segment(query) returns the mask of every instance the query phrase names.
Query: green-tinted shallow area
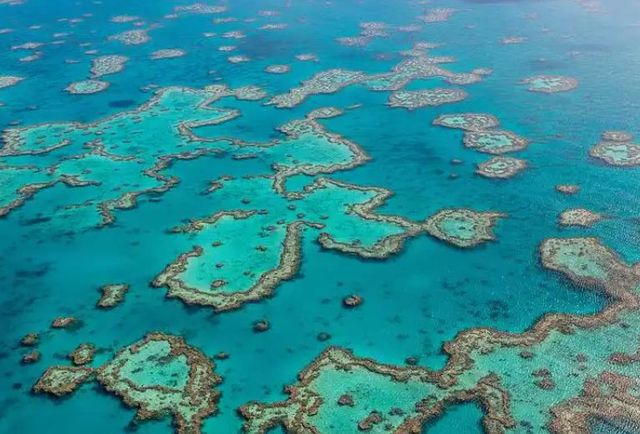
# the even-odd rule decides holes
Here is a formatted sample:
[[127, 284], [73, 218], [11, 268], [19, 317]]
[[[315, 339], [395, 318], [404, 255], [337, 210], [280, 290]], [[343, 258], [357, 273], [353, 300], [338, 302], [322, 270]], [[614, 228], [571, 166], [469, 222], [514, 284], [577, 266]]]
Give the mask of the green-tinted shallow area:
[[[405, 384], [398, 384], [382, 376], [371, 377], [366, 370], [357, 368], [346, 372], [342, 371], [333, 371], [326, 375], [321, 376], [312, 386], [327, 402], [311, 420], [317, 420], [319, 429], [323, 432], [330, 432], [336, 430], [340, 427], [357, 426], [358, 422], [365, 418], [374, 410], [390, 413], [393, 407], [404, 408], [411, 408], [416, 401], [416, 397], [427, 396], [431, 391], [422, 383], [409, 381]], [[356, 403], [353, 407], [339, 406], [338, 402], [341, 392], [350, 394]], [[402, 418], [401, 416], [387, 415], [385, 422], [396, 426]], [[370, 432], [386, 432], [383, 427], [376, 428]]]
[[440, 225], [441, 230], [454, 237], [465, 240], [469, 240], [473, 238], [476, 233], [474, 229], [474, 221], [469, 219], [455, 219], [447, 218], [440, 222], [439, 227]]
[[[563, 426], [558, 420], [585, 413], [583, 425], [595, 417], [614, 419], [616, 410], [605, 409], [592, 388], [600, 387], [604, 396], [633, 403], [639, 393], [636, 380], [640, 374], [637, 358], [638, 341], [628, 337], [637, 335], [640, 324], [640, 313], [637, 308], [637, 298], [640, 294], [640, 270], [622, 264], [614, 253], [591, 238], [548, 239], [541, 247], [541, 259], [545, 267], [563, 273], [577, 284], [588, 284], [610, 293], [612, 305], [607, 313], [586, 322], [577, 317], [559, 315], [543, 319], [527, 333], [510, 335], [487, 329], [471, 330], [457, 337], [448, 348], [451, 358], [443, 370], [436, 372], [408, 367], [384, 366], [336, 349], [326, 351], [300, 375], [299, 382], [289, 389], [289, 401], [273, 404], [250, 404], [242, 410], [249, 432], [265, 432], [264, 428], [280, 422], [291, 432], [310, 425], [322, 432], [332, 431], [338, 427], [345, 432], [358, 432], [371, 413], [376, 411], [378, 418], [371, 429], [375, 431], [403, 431], [416, 418], [420, 424], [440, 416], [445, 406], [466, 401], [481, 401], [486, 413], [484, 424], [489, 432], [542, 432], [553, 428], [555, 432], [567, 432], [553, 426]], [[614, 393], [612, 387], [630, 381], [628, 388]], [[347, 404], [340, 398], [345, 394], [351, 397]], [[624, 408], [621, 404], [612, 402], [612, 408]], [[580, 424], [574, 420], [568, 426]]]
[[188, 374], [189, 367], [184, 356], [173, 358], [167, 361], [163, 361], [170, 353], [170, 345], [165, 341], [152, 341], [137, 349], [135, 355], [126, 352], [115, 359], [112, 363], [117, 364], [122, 360], [124, 362], [120, 368], [120, 376], [122, 381], [130, 381], [135, 384], [144, 387], [155, 385], [162, 386], [174, 389], [181, 389], [185, 387]]

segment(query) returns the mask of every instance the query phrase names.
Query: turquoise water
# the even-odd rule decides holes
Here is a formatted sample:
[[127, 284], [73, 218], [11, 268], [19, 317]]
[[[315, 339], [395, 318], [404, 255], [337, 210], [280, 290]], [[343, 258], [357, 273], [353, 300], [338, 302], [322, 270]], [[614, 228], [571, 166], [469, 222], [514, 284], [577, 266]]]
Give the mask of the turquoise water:
[[425, 425], [423, 432], [431, 434], [441, 434], [458, 431], [466, 432], [472, 434], [478, 434], [483, 432], [480, 422], [482, 416], [482, 412], [476, 405], [470, 404], [463, 404], [465, 405], [456, 406], [443, 417], [435, 423]]
[[[579, 290], [555, 274], [540, 268], [536, 247], [547, 237], [595, 235], [630, 262], [640, 260], [640, 233], [637, 217], [640, 168], [611, 168], [589, 158], [588, 151], [606, 129], [640, 134], [640, 25], [640, 4], [621, 0], [606, 2], [606, 13], [591, 13], [572, 0], [494, 2], [441, 0], [435, 6], [461, 9], [446, 22], [425, 25], [416, 34], [393, 31], [362, 48], [341, 46], [334, 38], [359, 34], [359, 22], [382, 21], [392, 26], [410, 25], [426, 6], [409, 1], [388, 2], [375, 0], [334, 2], [265, 0], [224, 2], [230, 10], [218, 15], [183, 14], [177, 19], [162, 18], [183, 1], [130, 2], [122, 0], [49, 2], [30, 0], [16, 7], [0, 3], [0, 28], [13, 28], [13, 32], [0, 35], [0, 74], [26, 78], [15, 86], [0, 89], [0, 125], [4, 128], [52, 122], [89, 122], [140, 106], [153, 96], [139, 89], [149, 85], [199, 88], [221, 82], [233, 88], [257, 84], [270, 95], [283, 93], [319, 72], [336, 67], [372, 73], [388, 72], [403, 59], [399, 53], [421, 40], [443, 44], [428, 54], [455, 57], [455, 63], [441, 65], [456, 73], [484, 66], [494, 71], [480, 82], [464, 87], [470, 97], [458, 103], [410, 111], [386, 106], [390, 92], [373, 92], [357, 84], [330, 95], [313, 95], [291, 110], [226, 97], [214, 106], [240, 110], [241, 116], [222, 124], [197, 130], [204, 137], [230, 137], [260, 144], [283, 136], [274, 129], [323, 106], [358, 106], [337, 117], [318, 121], [330, 132], [341, 135], [360, 145], [372, 159], [355, 169], [335, 172], [328, 177], [358, 185], [383, 187], [395, 193], [378, 212], [420, 221], [447, 207], [508, 213], [495, 229], [497, 240], [469, 250], [460, 250], [423, 234], [408, 240], [400, 253], [385, 260], [368, 260], [321, 248], [313, 236], [303, 238], [301, 268], [295, 278], [278, 286], [273, 297], [221, 314], [165, 297], [165, 289], [148, 286], [161, 270], [191, 246], [189, 240], [165, 232], [185, 221], [210, 215], [220, 208], [216, 194], [203, 195], [210, 182], [224, 175], [242, 176], [271, 173], [269, 157], [237, 161], [227, 154], [175, 162], [167, 172], [181, 182], [163, 195], [141, 196], [135, 209], [116, 211], [117, 221], [111, 226], [73, 234], [74, 222], [62, 219], [54, 226], [38, 220], [63, 204], [85, 201], [84, 191], [59, 184], [42, 191], [0, 221], [1, 314], [5, 325], [0, 360], [1, 432], [122, 432], [130, 427], [134, 412], [91, 382], [63, 401], [30, 394], [30, 389], [48, 365], [67, 364], [66, 355], [85, 341], [100, 347], [95, 367], [111, 359], [113, 352], [136, 341], [151, 330], [177, 334], [210, 357], [224, 350], [231, 357], [216, 362], [216, 371], [223, 379], [218, 413], [204, 421], [203, 432], [238, 432], [243, 424], [235, 409], [249, 401], [273, 402], [287, 398], [282, 389], [329, 344], [351, 348], [356, 355], [398, 365], [415, 355], [420, 365], [438, 370], [446, 361], [440, 347], [464, 329], [485, 326], [520, 333], [546, 312], [594, 313], [607, 302], [596, 293]], [[462, 146], [462, 132], [430, 125], [439, 114], [483, 111], [499, 117], [502, 127], [532, 141], [527, 149], [513, 155], [527, 160], [530, 167], [513, 179], [491, 181], [474, 175], [475, 165], [489, 157]], [[92, 49], [131, 58], [122, 72], [102, 77], [111, 87], [94, 95], [69, 95], [64, 88], [88, 77]], [[480, 432], [478, 407], [460, 406], [426, 428], [426, 432]], [[518, 80], [538, 74], [570, 75], [580, 81], [575, 91], [550, 95], [527, 92]], [[147, 44], [127, 46], [106, 38], [135, 26], [108, 21], [119, 14], [137, 15], [148, 24], [157, 23]], [[610, 217], [589, 229], [559, 228], [557, 214], [570, 207], [584, 207]], [[107, 312], [95, 309], [100, 285], [118, 282], [131, 285], [123, 304]], [[41, 331], [41, 362], [22, 367], [19, 339], [29, 331]], [[48, 331], [50, 322], [59, 315], [72, 315], [84, 321], [78, 330]], [[17, 60], [31, 52], [10, 47], [31, 41], [45, 43], [41, 59], [27, 63]], [[134, 425], [137, 433], [172, 433], [169, 419]], [[153, 50], [183, 48], [186, 57], [150, 61]], [[406, 90], [451, 86], [439, 79], [411, 81]], [[341, 299], [355, 292], [366, 300], [358, 309], [344, 310]], [[580, 184], [579, 194], [567, 197], [554, 191], [555, 184]], [[289, 63], [291, 72], [280, 75], [264, 73], [265, 66]], [[272, 324], [268, 333], [253, 333], [252, 322], [265, 318]], [[502, 45], [500, 39], [513, 34], [528, 38], [523, 44]], [[288, 23], [287, 29], [270, 31], [257, 28], [266, 23]], [[246, 39], [226, 39], [220, 35], [237, 29], [246, 33]], [[248, 63], [230, 64], [225, 58], [241, 54], [252, 58]], [[46, 155], [18, 157], [22, 164], [54, 158]], [[315, 52], [318, 62], [300, 62], [294, 55]], [[238, 21], [213, 25], [217, 16], [237, 17]], [[60, 32], [69, 32], [60, 45], [50, 43]], [[217, 50], [226, 44], [239, 46], [231, 54]], [[257, 12], [272, 9], [282, 12], [267, 18]], [[315, 336], [326, 331], [332, 338], [321, 343]], [[87, 14], [80, 23], [58, 21]]]

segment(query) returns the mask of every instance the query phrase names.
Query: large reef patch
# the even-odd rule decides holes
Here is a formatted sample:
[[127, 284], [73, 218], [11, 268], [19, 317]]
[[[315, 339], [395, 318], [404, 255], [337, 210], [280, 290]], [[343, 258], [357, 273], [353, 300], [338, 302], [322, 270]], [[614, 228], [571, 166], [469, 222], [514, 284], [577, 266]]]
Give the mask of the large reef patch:
[[602, 134], [600, 142], [590, 149], [590, 155], [594, 158], [598, 159], [611, 166], [624, 167], [629, 167], [640, 166], [640, 145], [632, 143], [633, 137], [631, 134], [620, 131], [607, 131]]
[[[194, 246], [192, 250], [183, 253], [154, 279], [153, 286], [168, 288], [168, 297], [176, 297], [187, 303], [211, 306], [218, 312], [240, 307], [244, 303], [269, 297], [281, 282], [292, 278], [297, 274], [301, 260], [301, 238], [307, 233], [314, 237], [322, 247], [369, 259], [384, 259], [399, 252], [406, 239], [428, 230], [432, 223], [413, 222], [399, 216], [378, 214], [376, 210], [391, 194], [388, 190], [371, 187], [362, 187], [320, 177], [300, 191], [274, 195], [275, 179], [271, 177], [252, 177], [239, 179], [227, 178], [218, 180], [213, 194], [222, 209], [209, 217], [192, 221], [172, 231], [178, 234], [189, 237]], [[479, 237], [472, 245], [485, 241], [487, 237]]]
[[[526, 138], [520, 136], [510, 131], [497, 129], [499, 125], [499, 120], [493, 115], [482, 113], [461, 113], [441, 115], [434, 120], [433, 124], [438, 126], [455, 129], [459, 129], [464, 131], [463, 140], [465, 147], [487, 154], [497, 155], [524, 150], [528, 146], [529, 142]], [[526, 162], [520, 161], [519, 166]], [[516, 174], [522, 167], [512, 174]]]
[[[0, 203], [0, 215], [7, 215], [42, 190], [59, 184], [84, 189], [83, 201], [61, 204], [51, 217], [61, 219], [75, 231], [113, 224], [117, 211], [134, 208], [142, 195], [160, 195], [176, 185], [180, 180], [163, 172], [176, 160], [186, 160], [225, 152], [235, 159], [258, 158], [270, 168], [269, 172], [236, 179], [225, 177], [213, 183], [208, 193], [217, 200], [210, 213], [172, 231], [192, 239], [193, 248], [183, 252], [154, 279], [153, 286], [168, 288], [167, 295], [191, 304], [211, 306], [218, 311], [225, 311], [272, 295], [276, 287], [297, 274], [301, 260], [301, 240], [305, 233], [311, 233], [322, 247], [369, 259], [384, 259], [399, 252], [407, 239], [425, 231], [455, 245], [469, 247], [494, 238], [479, 215], [468, 210], [463, 223], [459, 218], [455, 228], [447, 223], [453, 220], [435, 217], [425, 222], [414, 222], [400, 216], [379, 214], [375, 211], [393, 193], [382, 188], [359, 186], [317, 177], [353, 168], [365, 163], [370, 158], [359, 145], [342, 136], [327, 131], [320, 120], [341, 114], [337, 108], [314, 109], [305, 118], [292, 120], [279, 127], [280, 138], [265, 142], [248, 142], [230, 137], [204, 137], [197, 134], [197, 128], [221, 124], [240, 115], [237, 110], [219, 108], [212, 104], [222, 98], [234, 97], [241, 100], [258, 101], [265, 97], [265, 92], [254, 85], [231, 89], [223, 85], [210, 85], [203, 89], [163, 88], [147, 103], [138, 108], [90, 123], [53, 123], [6, 130], [3, 136], [5, 144], [0, 153], [3, 162], [23, 161], [23, 157], [38, 155], [39, 166], [0, 165], [0, 176], [9, 184]], [[294, 176], [309, 178], [302, 190], [290, 191], [286, 182]], [[249, 253], [242, 251], [248, 241], [252, 245]], [[153, 128], [154, 134], [146, 134], [147, 128]], [[466, 225], [462, 235], [460, 224]]]
[[196, 349], [186, 344], [183, 338], [161, 333], [149, 333], [141, 340], [124, 348], [114, 356], [111, 361], [98, 368], [59, 366], [50, 367], [42, 376], [33, 388], [35, 393], [45, 393], [60, 397], [71, 394], [84, 382], [95, 380], [107, 391], [119, 397], [128, 406], [136, 409], [136, 420], [141, 421], [171, 416], [178, 434], [197, 434], [201, 432], [202, 420], [217, 411], [217, 404], [220, 394], [215, 388], [221, 382], [221, 378], [214, 372], [215, 366], [212, 361]]
[[[229, 150], [237, 150], [230, 140], [198, 138], [191, 130], [203, 126], [220, 124], [240, 115], [236, 110], [214, 108], [210, 104], [227, 94], [214, 91], [174, 87], [160, 90], [149, 102], [132, 111], [127, 111], [87, 124], [75, 122], [50, 123], [4, 130], [2, 137], [4, 145], [0, 150], [0, 178], [7, 187], [0, 198], [0, 215], [7, 215], [44, 189], [63, 184], [69, 187], [85, 189], [82, 201], [61, 204], [53, 217], [75, 221], [73, 230], [78, 230], [111, 224], [115, 219], [115, 211], [135, 207], [139, 196], [164, 193], [178, 183], [180, 179], [162, 174], [174, 161], [196, 158]], [[23, 156], [40, 155], [25, 165]], [[154, 135], [144, 133], [152, 123]]]
[[436, 371], [414, 366], [402, 367], [382, 364], [370, 359], [358, 358], [346, 349], [331, 347], [300, 373], [298, 382], [284, 389], [289, 396], [285, 401], [273, 403], [248, 403], [239, 410], [246, 420], [245, 431], [249, 433], [263, 433], [280, 424], [288, 432], [389, 432], [398, 433], [421, 432], [426, 423], [440, 417], [448, 407], [463, 402], [476, 402], [484, 409], [483, 426], [487, 433], [551, 432], [557, 434], [589, 433], [593, 418], [615, 422], [621, 418], [636, 424], [640, 422], [636, 392], [640, 369], [637, 340], [628, 338], [640, 330], [640, 265], [629, 266], [596, 238], [550, 238], [540, 244], [540, 259], [543, 267], [559, 273], [579, 287], [600, 291], [611, 301], [602, 311], [588, 315], [546, 314], [525, 333], [513, 334], [486, 328], [477, 328], [464, 331], [443, 347], [450, 359], [442, 370]]
[[362, 85], [373, 91], [391, 91], [395, 92], [390, 98], [390, 105], [408, 108], [412, 109], [427, 105], [437, 105], [449, 102], [455, 102], [466, 98], [467, 94], [464, 90], [457, 88], [442, 88], [434, 90], [412, 91], [400, 91], [413, 80], [439, 78], [452, 85], [467, 85], [481, 81], [485, 73], [485, 69], [478, 69], [468, 73], [456, 73], [443, 68], [441, 64], [453, 61], [450, 57], [428, 56], [426, 48], [414, 48], [412, 52], [413, 56], [399, 63], [389, 72], [374, 74], [367, 74], [363, 72], [343, 69], [332, 69], [318, 73], [298, 86], [284, 93], [273, 96], [267, 103], [280, 108], [293, 108], [304, 102], [310, 96], [320, 94], [329, 94], [337, 92], [346, 87], [357, 84]]

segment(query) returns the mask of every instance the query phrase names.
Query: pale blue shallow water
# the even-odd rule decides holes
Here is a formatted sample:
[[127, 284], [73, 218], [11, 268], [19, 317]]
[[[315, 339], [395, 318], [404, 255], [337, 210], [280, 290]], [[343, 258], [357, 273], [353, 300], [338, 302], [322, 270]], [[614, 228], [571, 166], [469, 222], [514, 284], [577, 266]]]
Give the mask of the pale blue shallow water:
[[[206, 215], [212, 199], [200, 194], [208, 182], [224, 174], [246, 175], [267, 169], [259, 160], [235, 161], [225, 157], [179, 162], [168, 172], [181, 178], [181, 184], [155, 202], [143, 197], [135, 210], [119, 212], [116, 226], [68, 237], [43, 233], [32, 219], [73, 192], [61, 185], [44, 192], [0, 222], [0, 314], [4, 324], [0, 362], [0, 432], [48, 433], [91, 432], [103, 434], [125, 431], [134, 413], [91, 384], [60, 402], [28, 392], [46, 366], [61, 362], [81, 342], [90, 341], [107, 350], [97, 360], [107, 360], [112, 351], [137, 340], [148, 331], [160, 330], [181, 335], [209, 356], [225, 350], [232, 357], [216, 363], [223, 380], [219, 414], [205, 421], [204, 432], [239, 432], [241, 421], [234, 410], [249, 400], [272, 401], [283, 399], [282, 386], [294, 382], [296, 374], [329, 344], [351, 347], [355, 354], [401, 365], [407, 356], [419, 355], [421, 365], [438, 368], [445, 362], [440, 345], [468, 327], [485, 326], [520, 332], [545, 312], [595, 312], [606, 302], [595, 294], [579, 291], [539, 266], [535, 249], [543, 239], [554, 236], [594, 234], [630, 261], [640, 260], [640, 229], [638, 222], [640, 169], [612, 169], [590, 159], [587, 152], [604, 130], [619, 129], [640, 135], [640, 2], [607, 1], [607, 14], [589, 13], [570, 0], [496, 2], [440, 0], [437, 5], [462, 9], [447, 22], [427, 26], [417, 34], [393, 33], [390, 38], [376, 39], [365, 48], [342, 47], [333, 39], [357, 34], [362, 21], [382, 21], [395, 25], [409, 24], [424, 7], [411, 2], [365, 1], [230, 1], [228, 14], [241, 21], [213, 26], [210, 15], [193, 15], [170, 21], [161, 18], [181, 1], [31, 1], [19, 6], [0, 5], [0, 26], [16, 30], [0, 36], [0, 75], [21, 75], [27, 79], [14, 87], [0, 89], [0, 126], [69, 120], [89, 121], [144, 103], [151, 95], [138, 89], [148, 84], [201, 87], [218, 81], [233, 86], [255, 84], [274, 94], [284, 92], [315, 73], [335, 67], [377, 72], [387, 71], [402, 59], [397, 53], [420, 39], [444, 44], [433, 53], [456, 57], [457, 61], [446, 67], [459, 72], [485, 66], [495, 70], [483, 82], [466, 87], [471, 97], [461, 103], [411, 111], [386, 107], [387, 94], [353, 86], [333, 95], [314, 96], [290, 111], [227, 99], [220, 105], [240, 109], [243, 116], [220, 127], [204, 128], [209, 133], [263, 141], [276, 137], [274, 128], [319, 106], [363, 104], [361, 108], [321, 123], [361, 145], [374, 159], [355, 170], [333, 174], [334, 178], [358, 184], [384, 187], [396, 192], [383, 211], [421, 220], [447, 206], [507, 212], [510, 217], [497, 224], [497, 241], [469, 251], [458, 250], [424, 235], [408, 242], [401, 254], [385, 261], [367, 261], [323, 250], [311, 239], [305, 240], [300, 276], [278, 288], [275, 297], [219, 316], [204, 308], [189, 308], [147, 284], [179, 252], [163, 231], [190, 217]], [[430, 126], [438, 114], [480, 111], [498, 115], [504, 127], [532, 140], [531, 147], [515, 156], [528, 160], [530, 169], [505, 183], [474, 177], [474, 165], [487, 157], [462, 147], [460, 132]], [[62, 92], [69, 83], [84, 78], [91, 63], [85, 49], [98, 49], [101, 54], [123, 54], [132, 58], [122, 73], [103, 77], [112, 84], [106, 92], [78, 97]], [[18, 340], [30, 330], [46, 330], [51, 320], [62, 313], [81, 317], [86, 325], [77, 331], [46, 334], [40, 346], [44, 358], [37, 364], [21, 367]], [[164, 23], [144, 46], [126, 46], [105, 39], [129, 25], [109, 23], [109, 17], [125, 13]], [[517, 84], [521, 78], [542, 73], [576, 76], [581, 84], [574, 92], [553, 95], [533, 94]], [[480, 432], [478, 407], [460, 406], [429, 428], [427, 432]], [[560, 229], [556, 222], [558, 213], [571, 206], [585, 207], [613, 217], [588, 230]], [[97, 287], [111, 281], [130, 282], [131, 289], [124, 303], [110, 312], [96, 311]], [[21, 64], [11, 46], [30, 41], [50, 41], [53, 33], [73, 31], [64, 45], [45, 45], [43, 59]], [[259, 32], [241, 20], [265, 8], [284, 11], [274, 22], [288, 22], [289, 28], [275, 32]], [[161, 48], [183, 48], [189, 53], [183, 58], [152, 63], [147, 54]], [[219, 45], [235, 45], [253, 61], [240, 65], [229, 64]], [[202, 32], [237, 30], [246, 26], [248, 37], [239, 41], [201, 37]], [[137, 425], [137, 433], [168, 433], [172, 430], [168, 420]], [[367, 300], [358, 310], [344, 311], [340, 299], [355, 291]], [[552, 191], [559, 183], [581, 183], [582, 193], [572, 198]], [[263, 73], [266, 64], [291, 63], [291, 72], [280, 76]], [[250, 323], [265, 316], [273, 323], [269, 333], [253, 334]], [[504, 46], [499, 39], [512, 34], [529, 37], [525, 44]], [[318, 53], [319, 62], [298, 62], [293, 57], [302, 52]], [[57, 19], [94, 14], [72, 28]], [[412, 82], [412, 89], [436, 86], [437, 80]], [[323, 330], [333, 335], [329, 342], [317, 342], [316, 335]], [[449, 164], [454, 157], [465, 161], [460, 167]], [[536, 21], [521, 18], [537, 11]], [[79, 64], [65, 64], [65, 59], [79, 59]], [[389, 60], [378, 60], [379, 54], [389, 54]]]

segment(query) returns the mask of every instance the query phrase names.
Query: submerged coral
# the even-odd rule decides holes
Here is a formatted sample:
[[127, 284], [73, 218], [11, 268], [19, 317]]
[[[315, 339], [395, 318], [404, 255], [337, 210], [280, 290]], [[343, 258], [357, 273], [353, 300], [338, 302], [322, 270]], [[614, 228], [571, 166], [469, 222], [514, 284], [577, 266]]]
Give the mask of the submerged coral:
[[107, 391], [121, 398], [126, 405], [137, 410], [136, 415], [137, 420], [157, 419], [170, 415], [173, 419], [178, 434], [197, 434], [201, 432], [202, 420], [215, 412], [220, 393], [214, 388], [221, 382], [221, 378], [215, 374], [213, 362], [196, 349], [187, 345], [183, 338], [159, 333], [150, 333], [141, 340], [119, 351], [111, 361], [98, 368], [55, 366], [48, 369], [33, 387], [34, 392], [51, 394], [60, 397], [71, 393], [83, 383], [93, 378]]
[[[483, 424], [486, 433], [548, 432], [567, 434], [589, 431], [589, 420], [594, 417], [612, 420], [622, 417], [636, 424], [640, 422], [631, 391], [637, 387], [637, 367], [632, 356], [623, 356], [637, 350], [637, 341], [627, 339], [640, 325], [638, 290], [640, 286], [640, 268], [627, 266], [611, 251], [594, 238], [546, 239], [540, 246], [541, 263], [545, 268], [561, 273], [577, 285], [604, 291], [612, 302], [600, 312], [587, 316], [555, 314], [547, 314], [524, 333], [514, 334], [483, 328], [465, 330], [443, 348], [450, 358], [442, 370], [434, 371], [420, 367], [401, 367], [382, 364], [370, 359], [359, 358], [343, 348], [330, 347], [298, 375], [298, 383], [284, 388], [289, 395], [286, 401], [271, 403], [247, 403], [239, 410], [246, 420], [245, 432], [263, 433], [280, 424], [289, 432], [356, 432], [383, 426], [385, 431], [399, 433], [420, 432], [427, 423], [441, 416], [448, 407], [464, 402], [478, 402], [484, 411]], [[627, 331], [619, 334], [622, 324]]]
[[522, 80], [521, 83], [527, 85], [527, 89], [532, 92], [549, 93], [553, 93], [570, 91], [574, 89], [578, 86], [578, 80], [572, 77], [549, 75], [537, 75]]
[[640, 165], [640, 145], [631, 143], [633, 136], [627, 132], [617, 131], [608, 131], [603, 133], [600, 142], [590, 150], [590, 155], [595, 158], [599, 159], [612, 166], [628, 167]]
[[510, 157], [496, 156], [478, 165], [476, 172], [480, 175], [489, 178], [493, 178], [504, 179], [513, 177], [519, 173], [527, 167], [526, 161], [519, 159]]

